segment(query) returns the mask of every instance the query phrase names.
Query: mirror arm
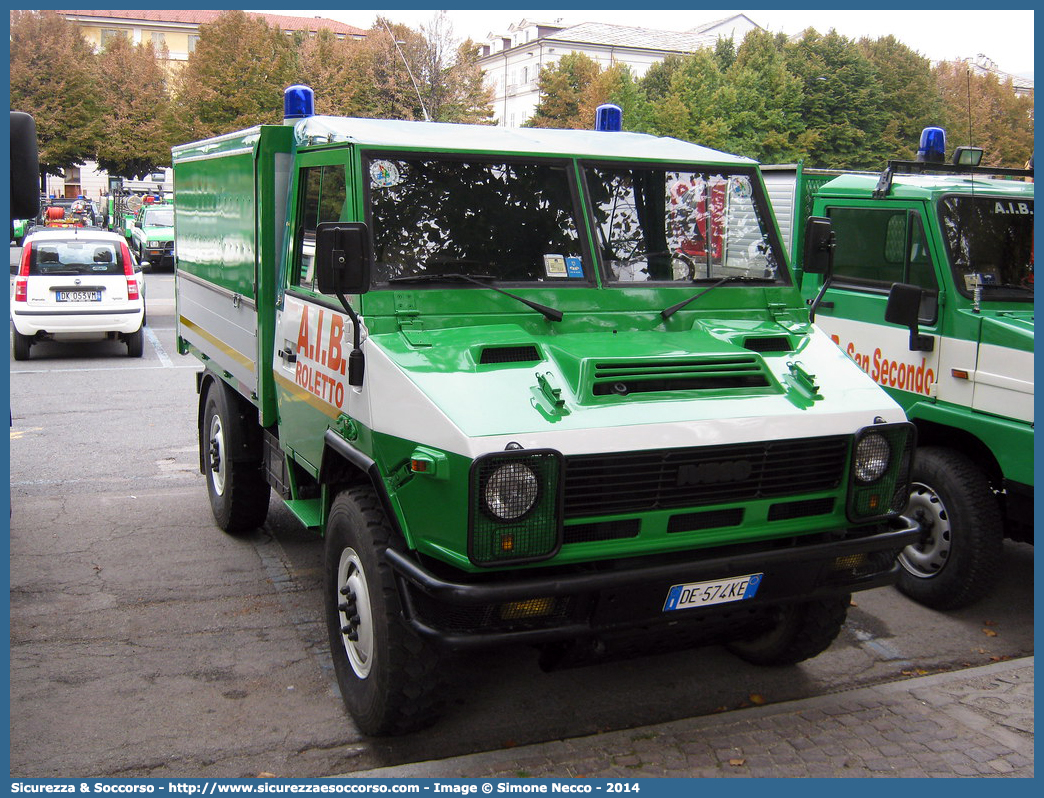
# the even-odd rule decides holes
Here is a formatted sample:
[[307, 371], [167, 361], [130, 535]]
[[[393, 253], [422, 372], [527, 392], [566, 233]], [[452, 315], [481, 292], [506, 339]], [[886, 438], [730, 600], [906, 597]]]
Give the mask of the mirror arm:
[[353, 348], [349, 355], [348, 362], [348, 384], [357, 387], [362, 385], [365, 368], [365, 360], [361, 349], [360, 318], [343, 293], [339, 291], [335, 294], [353, 323]]
[[829, 238], [825, 245], [828, 253], [827, 269], [824, 274], [822, 286], [810, 306], [810, 323], [814, 323], [815, 319], [815, 314], [832, 282], [833, 272], [834, 251], [836, 246], [836, 238], [834, 233], [831, 229]]
[[816, 311], [821, 303], [832, 282], [833, 275], [831, 270], [824, 275], [823, 283], [816, 296], [810, 304], [809, 315], [809, 322], [814, 324]]

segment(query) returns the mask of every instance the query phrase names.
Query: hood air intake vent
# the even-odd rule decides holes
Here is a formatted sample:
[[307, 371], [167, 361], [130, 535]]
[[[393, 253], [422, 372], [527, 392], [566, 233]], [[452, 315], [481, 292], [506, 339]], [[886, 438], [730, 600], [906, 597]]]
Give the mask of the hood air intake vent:
[[594, 396], [623, 395], [634, 393], [692, 390], [721, 390], [762, 388], [770, 385], [759, 357], [739, 355], [731, 357], [641, 361], [600, 362], [595, 365], [593, 391]]
[[488, 347], [483, 349], [480, 358], [480, 365], [492, 364], [536, 362], [542, 360], [536, 347], [531, 345]]
[[763, 336], [759, 337], [749, 337], [744, 340], [744, 348], [752, 351], [761, 353], [782, 352], [789, 352], [792, 348], [790, 340], [785, 336]]

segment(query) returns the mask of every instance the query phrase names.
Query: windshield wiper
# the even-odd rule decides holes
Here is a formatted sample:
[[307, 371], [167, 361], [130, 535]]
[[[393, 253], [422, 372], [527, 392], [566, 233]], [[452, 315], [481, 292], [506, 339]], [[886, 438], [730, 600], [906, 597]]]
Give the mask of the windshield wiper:
[[496, 276], [488, 275], [468, 275], [456, 273], [449, 274], [429, 274], [397, 277], [389, 278], [387, 283], [454, 282], [469, 282], [484, 288], [488, 288], [512, 298], [539, 312], [551, 321], [560, 321], [564, 318], [561, 311], [508, 292], [487, 283], [483, 280], [497, 280]]
[[1009, 283], [991, 283], [980, 286], [984, 289], [1003, 290], [1011, 290], [1022, 291], [1030, 293], [1034, 292], [1033, 287], [1019, 284]]
[[692, 302], [718, 287], [727, 283], [734, 282], [756, 282], [759, 278], [751, 278], [732, 276], [725, 276], [691, 297], [683, 301], [661, 311], [661, 317], [665, 320]]

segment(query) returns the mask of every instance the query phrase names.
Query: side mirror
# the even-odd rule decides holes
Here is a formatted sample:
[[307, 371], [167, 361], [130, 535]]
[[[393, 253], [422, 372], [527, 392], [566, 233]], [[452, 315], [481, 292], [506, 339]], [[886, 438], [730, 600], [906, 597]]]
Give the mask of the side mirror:
[[911, 351], [934, 351], [934, 337], [919, 334], [919, 316], [923, 292], [921, 287], [908, 284], [896, 283], [891, 286], [884, 316], [886, 322], [897, 324], [908, 327], [910, 331], [909, 347]]
[[40, 193], [40, 181], [37, 136], [35, 121], [32, 116], [26, 113], [10, 111], [10, 202], [11, 218], [32, 219], [39, 213]]
[[370, 288], [371, 257], [369, 231], [364, 223], [324, 222], [317, 225], [315, 249], [315, 266], [319, 292], [326, 294], [365, 294]]
[[828, 274], [832, 273], [835, 242], [831, 219], [825, 217], [809, 217], [805, 231], [804, 246], [804, 255], [802, 263], [802, 271], [806, 273], [823, 274]]

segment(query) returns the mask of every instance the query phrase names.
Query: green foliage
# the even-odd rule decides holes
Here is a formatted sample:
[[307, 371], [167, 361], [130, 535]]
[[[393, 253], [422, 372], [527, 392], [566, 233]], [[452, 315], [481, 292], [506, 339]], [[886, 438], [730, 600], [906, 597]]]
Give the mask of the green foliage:
[[139, 178], [171, 163], [170, 149], [173, 142], [173, 117], [170, 98], [166, 83], [167, 75], [150, 44], [133, 45], [127, 37], [117, 37], [109, 42], [97, 59], [97, 85], [109, 87], [127, 86], [127, 90], [106, 91], [102, 94], [99, 121], [106, 134], [99, 138], [94, 156], [100, 167], [112, 175]]
[[856, 43], [832, 30], [825, 37], [810, 29], [787, 47], [788, 66], [802, 83], [804, 92], [802, 112], [806, 125], [817, 133], [815, 140], [809, 142], [806, 160], [809, 165], [842, 168], [878, 168], [884, 165], [874, 160], [873, 151], [885, 128], [887, 120], [883, 105], [883, 89], [873, 64]]
[[872, 152], [879, 164], [890, 159], [913, 159], [916, 155], [921, 130], [928, 125], [938, 125], [943, 117], [943, 102], [928, 60], [892, 36], [886, 36], [876, 40], [860, 39], [859, 46], [874, 65], [882, 90], [880, 102], [887, 120]]
[[651, 66], [641, 79], [615, 65], [604, 70], [587, 55], [572, 52], [540, 75], [541, 97], [532, 126], [590, 128], [595, 105], [608, 100], [623, 107], [625, 129], [679, 138], [770, 163], [804, 161], [808, 166], [878, 170], [890, 159], [913, 159], [922, 128], [942, 124], [949, 131], [951, 146], [971, 140], [985, 145], [988, 165], [1022, 166], [1033, 150], [1033, 97], [1016, 97], [1012, 85], [1000, 85], [995, 78], [971, 77], [973, 130], [968, 134], [968, 75], [964, 65], [941, 65], [933, 70], [928, 60], [892, 36], [853, 41], [832, 30], [823, 36], [810, 28], [795, 38], [754, 29], [737, 48], [731, 39], [719, 39], [714, 47], [686, 55], [671, 55]]
[[1002, 83], [993, 75], [974, 75], [966, 63], [959, 62], [942, 62], [933, 70], [945, 105], [942, 125], [947, 129], [948, 140], [947, 145], [950, 150], [959, 145], [972, 145], [984, 148], [983, 165], [1022, 167], [1033, 153], [1034, 110], [1032, 97], [1016, 95], [1011, 81]]
[[532, 118], [527, 122], [527, 126], [543, 128], [569, 128], [582, 129], [590, 126], [583, 117], [583, 109], [590, 104], [586, 96], [601, 71], [597, 63], [587, 55], [579, 52], [571, 52], [562, 56], [557, 63], [542, 67], [538, 80], [541, 98]]
[[104, 133], [100, 118], [102, 90], [94, 76], [94, 54], [75, 26], [53, 11], [12, 11], [11, 15], [10, 68], [11, 109], [32, 113], [36, 122], [41, 172], [61, 176], [64, 167], [82, 164], [93, 156], [97, 140]]
[[279, 123], [282, 118], [282, 91], [297, 80], [296, 54], [292, 42], [281, 30], [270, 28], [264, 20], [241, 11], [225, 11], [213, 22], [200, 26], [200, 38], [186, 65], [180, 72], [175, 100], [181, 140], [190, 140], [225, 133], [263, 123]]

